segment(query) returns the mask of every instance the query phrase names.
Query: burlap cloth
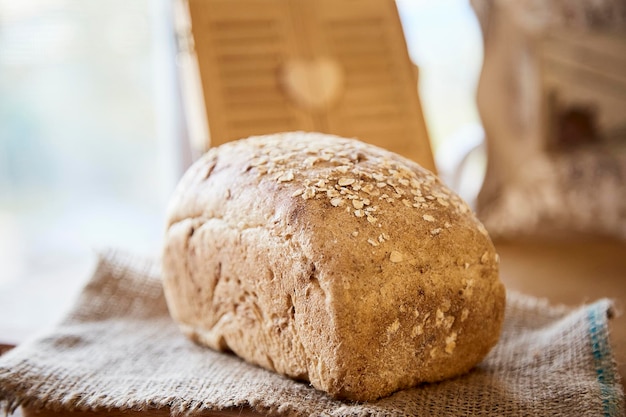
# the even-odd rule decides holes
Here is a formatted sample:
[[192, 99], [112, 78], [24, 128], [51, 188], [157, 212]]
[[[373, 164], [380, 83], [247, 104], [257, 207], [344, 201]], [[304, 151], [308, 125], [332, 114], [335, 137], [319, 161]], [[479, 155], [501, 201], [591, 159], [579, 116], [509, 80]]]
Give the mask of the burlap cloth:
[[335, 401], [304, 383], [299, 383], [245, 363], [233, 355], [217, 353], [194, 344], [182, 336], [168, 315], [159, 280], [159, 269], [156, 262], [117, 252], [111, 252], [102, 256], [93, 278], [86, 287], [71, 314], [50, 335], [27, 342], [0, 358], [0, 403], [9, 411], [21, 405], [51, 409], [98, 410], [115, 408], [141, 410], [168, 407], [172, 414], [191, 414], [230, 407], [245, 407], [281, 415], [316, 416], [466, 416], [618, 416], [624, 413], [624, 398], [609, 347], [607, 322], [611, 304], [607, 299], [578, 308], [553, 307], [542, 301], [509, 291], [505, 323], [500, 343], [477, 368], [467, 375], [448, 381], [399, 392], [378, 402], [361, 404]]

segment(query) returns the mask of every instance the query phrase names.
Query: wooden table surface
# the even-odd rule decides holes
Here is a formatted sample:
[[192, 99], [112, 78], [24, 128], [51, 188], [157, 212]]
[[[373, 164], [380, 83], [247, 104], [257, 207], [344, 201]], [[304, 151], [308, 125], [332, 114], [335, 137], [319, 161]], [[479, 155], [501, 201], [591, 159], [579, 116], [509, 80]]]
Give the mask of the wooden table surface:
[[[504, 241], [496, 242], [501, 261], [501, 278], [507, 287], [534, 296], [547, 298], [552, 304], [563, 304], [574, 306], [590, 302], [605, 297], [614, 299], [616, 307], [616, 314], [612, 321], [612, 331], [611, 338], [613, 350], [623, 385], [626, 375], [626, 316], [622, 312], [626, 305], [626, 242], [599, 240], [547, 242], [529, 241], [522, 242]], [[168, 416], [168, 410], [158, 410], [147, 412], [61, 412], [27, 410], [23, 411], [24, 417], [57, 417], [62, 415], [76, 417], [109, 417], [147, 414], [157, 417]], [[208, 413], [207, 416], [255, 416], [260, 415], [246, 408], [216, 413]]]

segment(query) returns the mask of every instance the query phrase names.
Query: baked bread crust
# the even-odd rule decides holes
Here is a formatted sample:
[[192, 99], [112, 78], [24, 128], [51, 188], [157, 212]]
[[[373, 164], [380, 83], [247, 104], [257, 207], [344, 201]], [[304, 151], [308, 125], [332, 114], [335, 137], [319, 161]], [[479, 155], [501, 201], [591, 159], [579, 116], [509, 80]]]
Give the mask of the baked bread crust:
[[324, 134], [297, 132], [249, 138], [213, 148], [188, 170], [177, 188], [170, 204], [163, 256], [164, 287], [170, 313], [186, 335], [216, 350], [229, 351], [252, 363], [310, 384], [336, 398], [367, 402], [423, 382], [432, 382], [465, 373], [478, 363], [497, 342], [504, 313], [505, 291], [498, 278], [498, 257], [488, 234], [466, 204], [429, 172], [403, 157], [358, 141]]

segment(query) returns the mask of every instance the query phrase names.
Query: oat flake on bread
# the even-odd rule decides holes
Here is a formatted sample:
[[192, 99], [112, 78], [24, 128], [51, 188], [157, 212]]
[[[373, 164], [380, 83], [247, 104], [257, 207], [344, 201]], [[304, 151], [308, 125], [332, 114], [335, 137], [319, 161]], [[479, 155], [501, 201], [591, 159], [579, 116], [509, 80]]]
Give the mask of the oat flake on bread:
[[505, 290], [498, 277], [498, 257], [486, 230], [466, 204], [431, 173], [404, 157], [358, 141], [325, 134], [295, 132], [247, 138], [211, 149], [187, 171], [176, 190], [169, 208], [163, 258], [164, 289], [171, 314], [187, 337], [216, 350], [231, 351], [247, 361], [298, 380], [306, 381], [336, 398], [368, 402], [420, 383], [433, 382], [465, 373], [481, 361], [497, 341], [504, 314]]

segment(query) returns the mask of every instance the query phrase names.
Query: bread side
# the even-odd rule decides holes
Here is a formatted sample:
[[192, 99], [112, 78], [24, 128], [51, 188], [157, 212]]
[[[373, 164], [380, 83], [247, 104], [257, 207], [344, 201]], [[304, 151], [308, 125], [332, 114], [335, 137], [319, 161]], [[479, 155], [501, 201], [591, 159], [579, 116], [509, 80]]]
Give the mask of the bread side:
[[464, 373], [481, 360], [497, 340], [504, 310], [504, 290], [498, 279], [497, 256], [485, 230], [463, 202], [438, 182], [435, 177], [412, 162], [378, 148], [355, 141], [322, 134], [292, 133], [247, 139], [212, 149], [188, 171], [178, 188], [170, 208], [163, 260], [165, 293], [173, 317], [190, 337], [215, 349], [228, 350], [253, 363], [297, 379], [310, 381], [312, 385], [338, 398], [370, 401], [400, 389]]

